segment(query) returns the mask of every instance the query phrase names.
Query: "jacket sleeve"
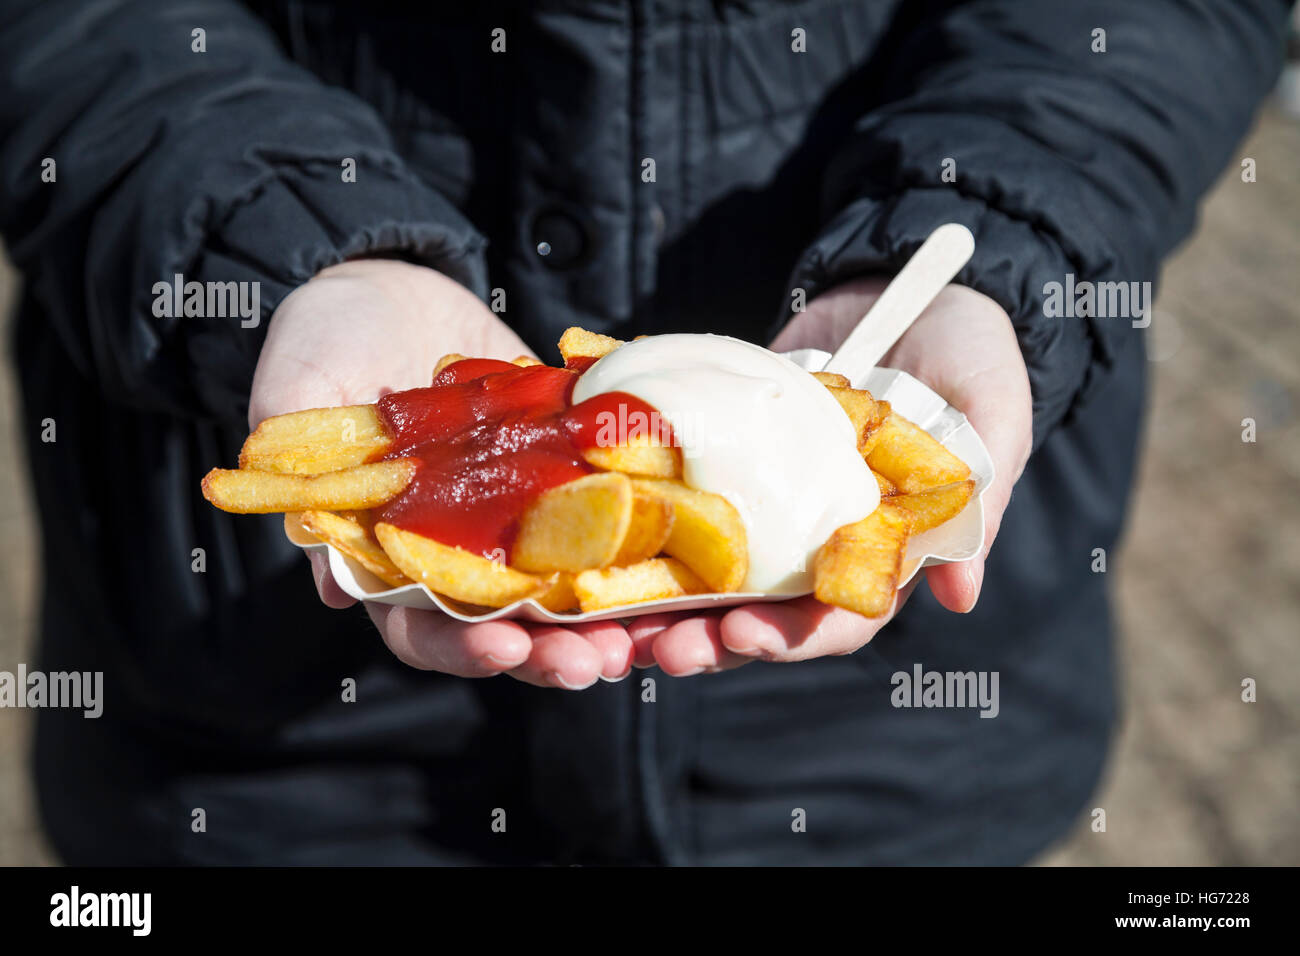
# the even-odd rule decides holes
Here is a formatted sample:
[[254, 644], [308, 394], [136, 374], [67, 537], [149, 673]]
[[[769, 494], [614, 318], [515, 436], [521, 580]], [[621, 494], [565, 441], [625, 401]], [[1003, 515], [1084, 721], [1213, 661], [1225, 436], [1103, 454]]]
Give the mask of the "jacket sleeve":
[[[0, 229], [36, 303], [81, 371], [111, 399], [173, 414], [243, 421], [253, 371], [270, 314], [288, 292], [328, 265], [362, 254], [395, 255], [438, 268], [482, 295], [487, 287], [482, 239], [453, 206], [404, 167], [379, 116], [357, 97], [326, 85], [289, 61], [266, 26], [233, 0], [98, 0], [0, 0]], [[258, 283], [259, 319], [168, 316], [154, 289], [181, 274], [185, 281]], [[344, 182], [344, 160], [355, 160], [355, 182]], [[203, 30], [201, 53], [194, 31]]]
[[[1101, 382], [1127, 336], [1138, 336], [1129, 319], [1047, 317], [1044, 286], [1053, 282], [1155, 281], [1162, 257], [1192, 230], [1198, 198], [1222, 168], [1280, 67], [1289, 3], [1278, 0], [1101, 0], [1088, 3], [1048, 3], [1025, 0], [906, 4], [908, 20], [883, 72], [881, 100], [866, 112], [826, 173], [824, 197], [828, 225], [801, 257], [789, 284], [811, 297], [849, 277], [897, 271], [933, 228], [946, 221], [963, 222], [976, 236], [977, 252], [956, 280], [999, 301], [1013, 320], [1030, 376], [1034, 413], [1034, 446]], [[955, 160], [955, 183], [940, 177], [947, 159]], [[1105, 52], [1093, 52], [1097, 29], [1105, 30]]]

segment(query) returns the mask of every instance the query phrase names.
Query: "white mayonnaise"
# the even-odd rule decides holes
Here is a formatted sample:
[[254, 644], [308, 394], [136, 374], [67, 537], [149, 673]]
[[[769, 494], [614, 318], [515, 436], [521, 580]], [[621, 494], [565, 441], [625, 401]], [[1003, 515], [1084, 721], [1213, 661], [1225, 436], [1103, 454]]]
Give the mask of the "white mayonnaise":
[[813, 556], [835, 529], [869, 515], [879, 504], [879, 489], [869, 468], [857, 451], [853, 427], [838, 403], [814, 377], [787, 359], [759, 346], [729, 337], [706, 334], [668, 334], [628, 342], [594, 364], [577, 381], [572, 401], [576, 403], [605, 392], [624, 391], [655, 407], [670, 424], [683, 453], [684, 479], [690, 487], [724, 496], [740, 513], [748, 534], [749, 568], [744, 591], [794, 595], [811, 591]]

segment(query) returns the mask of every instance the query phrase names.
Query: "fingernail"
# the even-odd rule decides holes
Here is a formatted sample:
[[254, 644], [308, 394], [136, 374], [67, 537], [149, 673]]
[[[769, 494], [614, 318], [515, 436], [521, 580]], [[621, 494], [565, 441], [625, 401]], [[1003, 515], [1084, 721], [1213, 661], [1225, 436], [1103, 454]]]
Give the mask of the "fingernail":
[[978, 600], [982, 583], [973, 566], [967, 565], [966, 572], [972, 595], [968, 611], [973, 609]]
[[603, 674], [599, 676], [599, 680], [609, 683], [617, 683], [623, 681], [630, 675], [632, 669], [630, 666], [622, 675], [612, 678], [605, 677]]
[[511, 669], [518, 666], [524, 661], [522, 660], [514, 662], [503, 660], [490, 653], [482, 656], [479, 660], [479, 664], [489, 664], [504, 668]]
[[547, 672], [546, 679], [550, 682], [556, 684], [565, 689], [574, 691], [583, 690], [593, 685], [596, 681], [596, 678], [584, 685], [573, 685], [568, 682], [557, 672]]
[[685, 678], [695, 676], [704, 672], [708, 668], [704, 664], [689, 671], [679, 674], [673, 676], [680, 678]]
[[751, 654], [744, 651], [735, 652], [746, 656], [771, 655], [778, 654], [784, 642], [783, 636], [778, 629], [767, 623], [756, 623], [753, 629], [754, 640]]

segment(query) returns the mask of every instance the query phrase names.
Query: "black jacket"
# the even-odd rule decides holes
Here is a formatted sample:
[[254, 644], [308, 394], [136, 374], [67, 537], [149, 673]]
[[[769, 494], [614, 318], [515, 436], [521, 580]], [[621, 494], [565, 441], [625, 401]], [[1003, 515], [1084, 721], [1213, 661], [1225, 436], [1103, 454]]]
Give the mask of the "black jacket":
[[[1277, 0], [971, 0], [967, 2], [687, 0], [406, 5], [283, 2], [0, 0], [0, 230], [26, 282], [14, 333], [44, 545], [43, 667], [105, 671], [105, 715], [97, 722], [43, 711], [35, 751], [43, 812], [56, 845], [70, 861], [410, 861], [458, 859], [869, 862], [1017, 862], [1041, 848], [1079, 812], [1094, 785], [1115, 716], [1105, 575], [1091, 572], [1093, 550], [1115, 545], [1132, 474], [1141, 407], [1142, 343], [1129, 320], [1047, 317], [1046, 282], [1155, 280], [1160, 260], [1192, 227], [1197, 198], [1222, 168], [1278, 69], [1287, 3]], [[657, 677], [656, 702], [643, 703], [640, 677], [574, 694], [415, 673], [394, 662], [360, 612], [325, 610], [275, 518], [229, 517], [198, 496], [201, 473], [236, 458], [265, 319], [288, 292], [325, 266], [357, 254], [397, 255], [444, 271], [480, 294], [506, 289], [509, 322], [546, 358], [570, 323], [623, 336], [672, 330], [724, 331], [765, 342], [801, 287], [809, 297], [849, 277], [894, 270], [938, 223], [956, 220], [975, 231], [978, 252], [958, 279], [999, 301], [1014, 318], [1033, 386], [1035, 453], [1008, 512], [976, 613], [952, 616], [923, 594], [860, 654], [685, 680]], [[889, 675], [920, 661], [926, 669], [999, 671], [1001, 714], [892, 708]], [[155, 317], [153, 286], [180, 273], [189, 281], [260, 280], [262, 321]], [[507, 835], [488, 830], [494, 807], [512, 813]], [[191, 808], [208, 809], [208, 834], [190, 833]], [[360, 680], [358, 703], [339, 701], [344, 677]], [[356, 159], [356, 183], [342, 183], [343, 158]], [[807, 833], [791, 832], [795, 808], [807, 811]]]

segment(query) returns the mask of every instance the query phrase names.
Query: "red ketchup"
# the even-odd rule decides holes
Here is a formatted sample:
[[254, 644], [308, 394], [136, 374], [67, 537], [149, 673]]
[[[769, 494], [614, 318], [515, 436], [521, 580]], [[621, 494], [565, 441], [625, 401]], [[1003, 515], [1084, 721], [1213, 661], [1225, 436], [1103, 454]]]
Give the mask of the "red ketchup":
[[378, 400], [378, 413], [394, 440], [381, 459], [414, 458], [418, 463], [415, 477], [402, 493], [375, 511], [375, 519], [493, 559], [508, 559], [522, 513], [541, 493], [596, 470], [582, 458], [582, 451], [611, 441], [610, 423], [659, 421], [653, 408], [630, 394], [612, 391], [572, 407], [570, 401], [579, 371], [538, 365], [523, 367], [494, 359], [466, 359], [448, 365], [435, 376], [431, 386], [393, 393]]

